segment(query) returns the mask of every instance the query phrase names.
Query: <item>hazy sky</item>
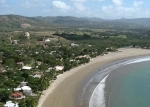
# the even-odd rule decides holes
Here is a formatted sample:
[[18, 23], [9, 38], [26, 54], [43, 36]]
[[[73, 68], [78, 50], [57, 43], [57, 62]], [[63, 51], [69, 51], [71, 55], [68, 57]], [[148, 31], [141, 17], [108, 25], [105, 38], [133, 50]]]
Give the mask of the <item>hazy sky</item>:
[[150, 0], [0, 0], [0, 13], [1, 15], [8, 14], [14, 14], [26, 16], [69, 16], [88, 17], [98, 17], [107, 19], [126, 18], [135, 18], [146, 17], [150, 17]]

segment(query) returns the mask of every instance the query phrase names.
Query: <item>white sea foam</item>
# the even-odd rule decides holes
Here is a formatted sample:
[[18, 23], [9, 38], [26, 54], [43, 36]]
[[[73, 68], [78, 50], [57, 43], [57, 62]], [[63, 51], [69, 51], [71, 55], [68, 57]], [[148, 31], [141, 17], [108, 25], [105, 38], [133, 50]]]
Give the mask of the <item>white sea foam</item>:
[[123, 65], [126, 65], [136, 63], [148, 61], [150, 61], [150, 57], [145, 57], [147, 58], [139, 58], [132, 60], [126, 61], [128, 62]]
[[[106, 107], [105, 102], [105, 90], [104, 92], [105, 86], [105, 82], [109, 74], [97, 85], [97, 86], [94, 90], [92, 95], [90, 99], [89, 106], [90, 107]], [[150, 57], [146, 57], [142, 58], [138, 58], [126, 61], [115, 65], [109, 67], [101, 71], [102, 72], [106, 70], [111, 70], [111, 71], [115, 69], [116, 68], [117, 68], [122, 65], [127, 65], [135, 63], [143, 62], [148, 61], [150, 61]]]
[[104, 91], [106, 78], [109, 76], [107, 75], [100, 83], [99, 85], [98, 83], [98, 85], [95, 89], [90, 100], [89, 107], [105, 107], [105, 103], [103, 102], [105, 102]]

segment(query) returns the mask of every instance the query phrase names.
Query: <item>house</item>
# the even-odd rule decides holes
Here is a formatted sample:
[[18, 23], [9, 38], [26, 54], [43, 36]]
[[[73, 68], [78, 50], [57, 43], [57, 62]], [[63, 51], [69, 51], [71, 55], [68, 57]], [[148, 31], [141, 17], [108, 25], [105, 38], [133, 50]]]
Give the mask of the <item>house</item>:
[[43, 38], [44, 42], [50, 42], [51, 41], [50, 38]]
[[23, 66], [22, 69], [25, 70], [31, 70], [32, 67], [27, 66]]
[[82, 55], [75, 57], [79, 59], [86, 58], [90, 58], [90, 56], [88, 55]]
[[79, 59], [83, 58], [84, 57], [80, 55], [80, 56], [75, 57]]
[[29, 39], [30, 37], [30, 36], [29, 32], [25, 32], [25, 37]]
[[41, 78], [41, 75], [36, 74], [32, 76], [34, 77], [32, 78]]
[[36, 65], [41, 65], [43, 63], [40, 61], [35, 62], [38, 64]]
[[38, 73], [36, 74], [32, 77], [36, 78], [40, 78], [45, 75], [42, 73]]
[[26, 91], [30, 90], [28, 91], [33, 90], [28, 86], [24, 86], [19, 88], [14, 88], [14, 91], [22, 91], [20, 90], [24, 91], [28, 90]]
[[14, 91], [23, 91], [23, 93], [27, 96], [32, 96], [32, 89], [28, 86], [24, 86], [19, 88], [14, 88]]
[[55, 66], [56, 71], [62, 71], [64, 68], [64, 66]]
[[16, 104], [11, 101], [7, 101], [5, 105], [3, 106], [6, 107], [19, 107], [18, 103], [16, 103]]
[[22, 92], [14, 92], [11, 97], [13, 99], [17, 99], [15, 100], [20, 99], [26, 98], [25, 97]]
[[55, 68], [49, 67], [51, 68], [47, 68], [49, 69], [44, 72], [49, 72]]
[[24, 63], [22, 62], [17, 62], [17, 66], [18, 65], [24, 66]]
[[14, 40], [13, 39], [12, 44], [16, 44], [14, 45], [18, 44], [18, 40]]
[[74, 59], [70, 59], [70, 62], [74, 62], [75, 60]]
[[71, 43], [72, 48], [73, 47], [75, 47], [79, 46], [79, 44]]

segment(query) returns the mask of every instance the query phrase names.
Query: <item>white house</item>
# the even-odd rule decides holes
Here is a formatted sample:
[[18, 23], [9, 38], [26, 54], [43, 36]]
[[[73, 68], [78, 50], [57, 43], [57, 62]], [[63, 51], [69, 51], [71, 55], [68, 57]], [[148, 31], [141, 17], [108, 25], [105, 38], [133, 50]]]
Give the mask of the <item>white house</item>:
[[44, 41], [46, 42], [50, 42], [51, 41], [50, 38], [45, 38]]
[[13, 103], [11, 102], [13, 101], [7, 101], [5, 105], [3, 106], [6, 107], [18, 107], [20, 106], [16, 103], [17, 104]]
[[64, 69], [64, 66], [55, 66], [56, 71], [60, 71]]
[[20, 88], [24, 91], [26, 90], [27, 91], [33, 90], [28, 86], [24, 86]]
[[75, 47], [79, 46], [79, 44], [71, 43], [72, 48], [73, 47]]
[[25, 70], [31, 70], [32, 67], [27, 66], [23, 66], [22, 69]]
[[14, 91], [19, 91], [23, 90], [23, 91], [27, 90], [28, 91], [33, 90], [28, 86], [24, 86], [19, 88], [14, 88]]
[[29, 32], [25, 32], [25, 37], [29, 39], [30, 37], [30, 36]]
[[36, 74], [32, 76], [35, 78], [40, 78], [44, 75], [42, 74]]
[[29, 32], [25, 32], [25, 37], [29, 37], [30, 36]]
[[12, 44], [18, 44], [18, 40], [14, 40], [13, 39]]

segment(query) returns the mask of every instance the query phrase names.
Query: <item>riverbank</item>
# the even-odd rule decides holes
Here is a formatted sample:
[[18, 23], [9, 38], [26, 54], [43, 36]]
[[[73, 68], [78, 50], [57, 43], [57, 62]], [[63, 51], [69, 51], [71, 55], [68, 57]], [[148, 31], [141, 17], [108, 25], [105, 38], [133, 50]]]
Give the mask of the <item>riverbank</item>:
[[125, 58], [136, 56], [145, 55], [150, 54], [150, 50], [141, 49], [125, 48], [127, 49], [123, 48], [121, 50], [120, 48], [118, 52], [114, 52], [110, 54], [108, 54], [104, 56], [99, 56], [93, 59], [90, 63], [74, 68], [69, 71], [64, 73], [64, 74], [59, 76], [57, 80], [54, 81], [54, 84], [53, 82], [46, 91], [43, 91], [43, 94], [42, 94], [37, 107], [50, 107], [48, 106], [57, 107], [77, 107], [77, 101], [75, 96], [77, 95], [77, 91], [79, 87], [79, 85], [84, 79], [88, 74], [97, 69], [101, 67], [105, 64], [110, 63], [110, 62]]

